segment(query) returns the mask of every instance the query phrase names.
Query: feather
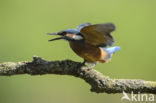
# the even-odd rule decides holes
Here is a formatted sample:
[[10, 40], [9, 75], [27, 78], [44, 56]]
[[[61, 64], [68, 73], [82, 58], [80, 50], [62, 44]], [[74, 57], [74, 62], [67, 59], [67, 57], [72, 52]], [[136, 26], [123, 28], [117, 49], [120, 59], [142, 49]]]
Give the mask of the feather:
[[115, 25], [111, 23], [102, 24], [98, 24], [92, 25], [85, 23], [87, 24], [81, 24], [78, 29], [79, 29], [81, 34], [84, 36], [85, 40], [85, 42], [95, 46], [99, 47], [99, 44], [101, 47], [112, 46], [114, 44], [114, 40], [110, 33], [115, 30]]
[[88, 26], [92, 24], [90, 23], [82, 23], [84, 24], [79, 24], [81, 25], [77, 26], [77, 30], [79, 31], [83, 28]]
[[120, 50], [120, 47], [119, 46], [116, 46], [108, 48], [104, 48], [102, 49], [108, 53], [114, 53]]

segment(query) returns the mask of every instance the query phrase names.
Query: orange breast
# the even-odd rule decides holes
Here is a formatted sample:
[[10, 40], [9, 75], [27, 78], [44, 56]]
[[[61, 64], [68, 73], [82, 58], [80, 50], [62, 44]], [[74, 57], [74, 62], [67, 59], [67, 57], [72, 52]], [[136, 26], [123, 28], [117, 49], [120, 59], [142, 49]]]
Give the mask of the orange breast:
[[105, 58], [107, 54], [103, 49], [86, 43], [68, 42], [70, 43], [70, 46], [74, 52], [88, 62], [97, 62], [97, 61], [101, 62], [105, 62], [104, 58]]

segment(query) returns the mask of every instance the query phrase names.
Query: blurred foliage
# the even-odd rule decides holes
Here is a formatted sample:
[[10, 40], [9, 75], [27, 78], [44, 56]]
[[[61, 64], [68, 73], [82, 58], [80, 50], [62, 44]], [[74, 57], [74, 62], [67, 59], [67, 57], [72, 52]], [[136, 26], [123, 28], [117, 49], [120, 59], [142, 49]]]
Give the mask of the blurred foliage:
[[[57, 31], [69, 28], [74, 28], [78, 25], [85, 22], [97, 23], [110, 22], [114, 22], [117, 28], [113, 35], [116, 41], [115, 45], [121, 46], [121, 50], [114, 55], [111, 62], [104, 64], [99, 64], [94, 68], [106, 75], [108, 75], [113, 78], [133, 78], [149, 80], [156, 80], [156, 54], [156, 48], [155, 44], [156, 38], [156, 32], [155, 28], [156, 22], [155, 18], [156, 18], [156, 0], [76, 0], [78, 1], [72, 0], [0, 0], [0, 62], [4, 62], [31, 61], [34, 55], [40, 56], [48, 60], [62, 60], [69, 59], [77, 61], [82, 61], [82, 59], [75, 54], [70, 48], [67, 42], [63, 41], [48, 42], [47, 40], [53, 38], [52, 36], [47, 36], [46, 32], [57, 32]], [[101, 94], [91, 93], [89, 90], [90, 86], [82, 80], [80, 79], [68, 76], [50, 75], [37, 76], [19, 75], [20, 76], [0, 77], [0, 103], [70, 103], [102, 103], [107, 102], [111, 103], [116, 102], [120, 102], [120, 98], [123, 94]]]

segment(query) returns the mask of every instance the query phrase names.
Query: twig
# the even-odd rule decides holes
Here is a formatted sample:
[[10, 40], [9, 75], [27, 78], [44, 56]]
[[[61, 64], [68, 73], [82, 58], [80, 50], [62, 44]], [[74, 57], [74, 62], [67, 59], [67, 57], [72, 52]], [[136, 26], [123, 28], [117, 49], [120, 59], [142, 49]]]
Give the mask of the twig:
[[85, 66], [81, 63], [72, 61], [71, 60], [57, 61], [46, 61], [39, 57], [33, 57], [33, 61], [31, 62], [18, 62], [16, 63], [12, 62], [8, 62], [0, 64], [0, 75], [3, 76], [8, 76], [20, 74], [40, 75], [47, 74], [55, 74], [66, 75], [70, 75], [84, 79], [85, 81], [91, 85], [91, 90], [92, 92], [101, 93], [121, 93], [124, 91], [128, 93], [131, 93], [133, 90], [133, 93], [151, 93], [156, 94], [156, 82], [152, 81], [137, 80], [125, 79], [112, 79], [107, 76], [105, 76], [101, 73], [91, 68]]

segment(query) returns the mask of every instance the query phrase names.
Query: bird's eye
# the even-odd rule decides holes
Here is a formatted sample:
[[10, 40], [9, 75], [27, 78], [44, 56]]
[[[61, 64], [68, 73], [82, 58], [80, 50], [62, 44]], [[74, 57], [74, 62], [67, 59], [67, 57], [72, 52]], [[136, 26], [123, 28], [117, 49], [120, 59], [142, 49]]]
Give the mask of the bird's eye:
[[62, 32], [58, 32], [58, 35], [61, 35], [63, 36], [67, 33], [64, 31], [60, 31]]
[[61, 34], [62, 36], [63, 34], [63, 36], [67, 34], [67, 33], [63, 31]]
[[80, 33], [75, 34], [79, 36], [80, 36], [84, 38], [84, 36]]
[[81, 33], [76, 33], [76, 35], [83, 36]]
[[76, 35], [81, 35], [81, 33], [77, 33]]

